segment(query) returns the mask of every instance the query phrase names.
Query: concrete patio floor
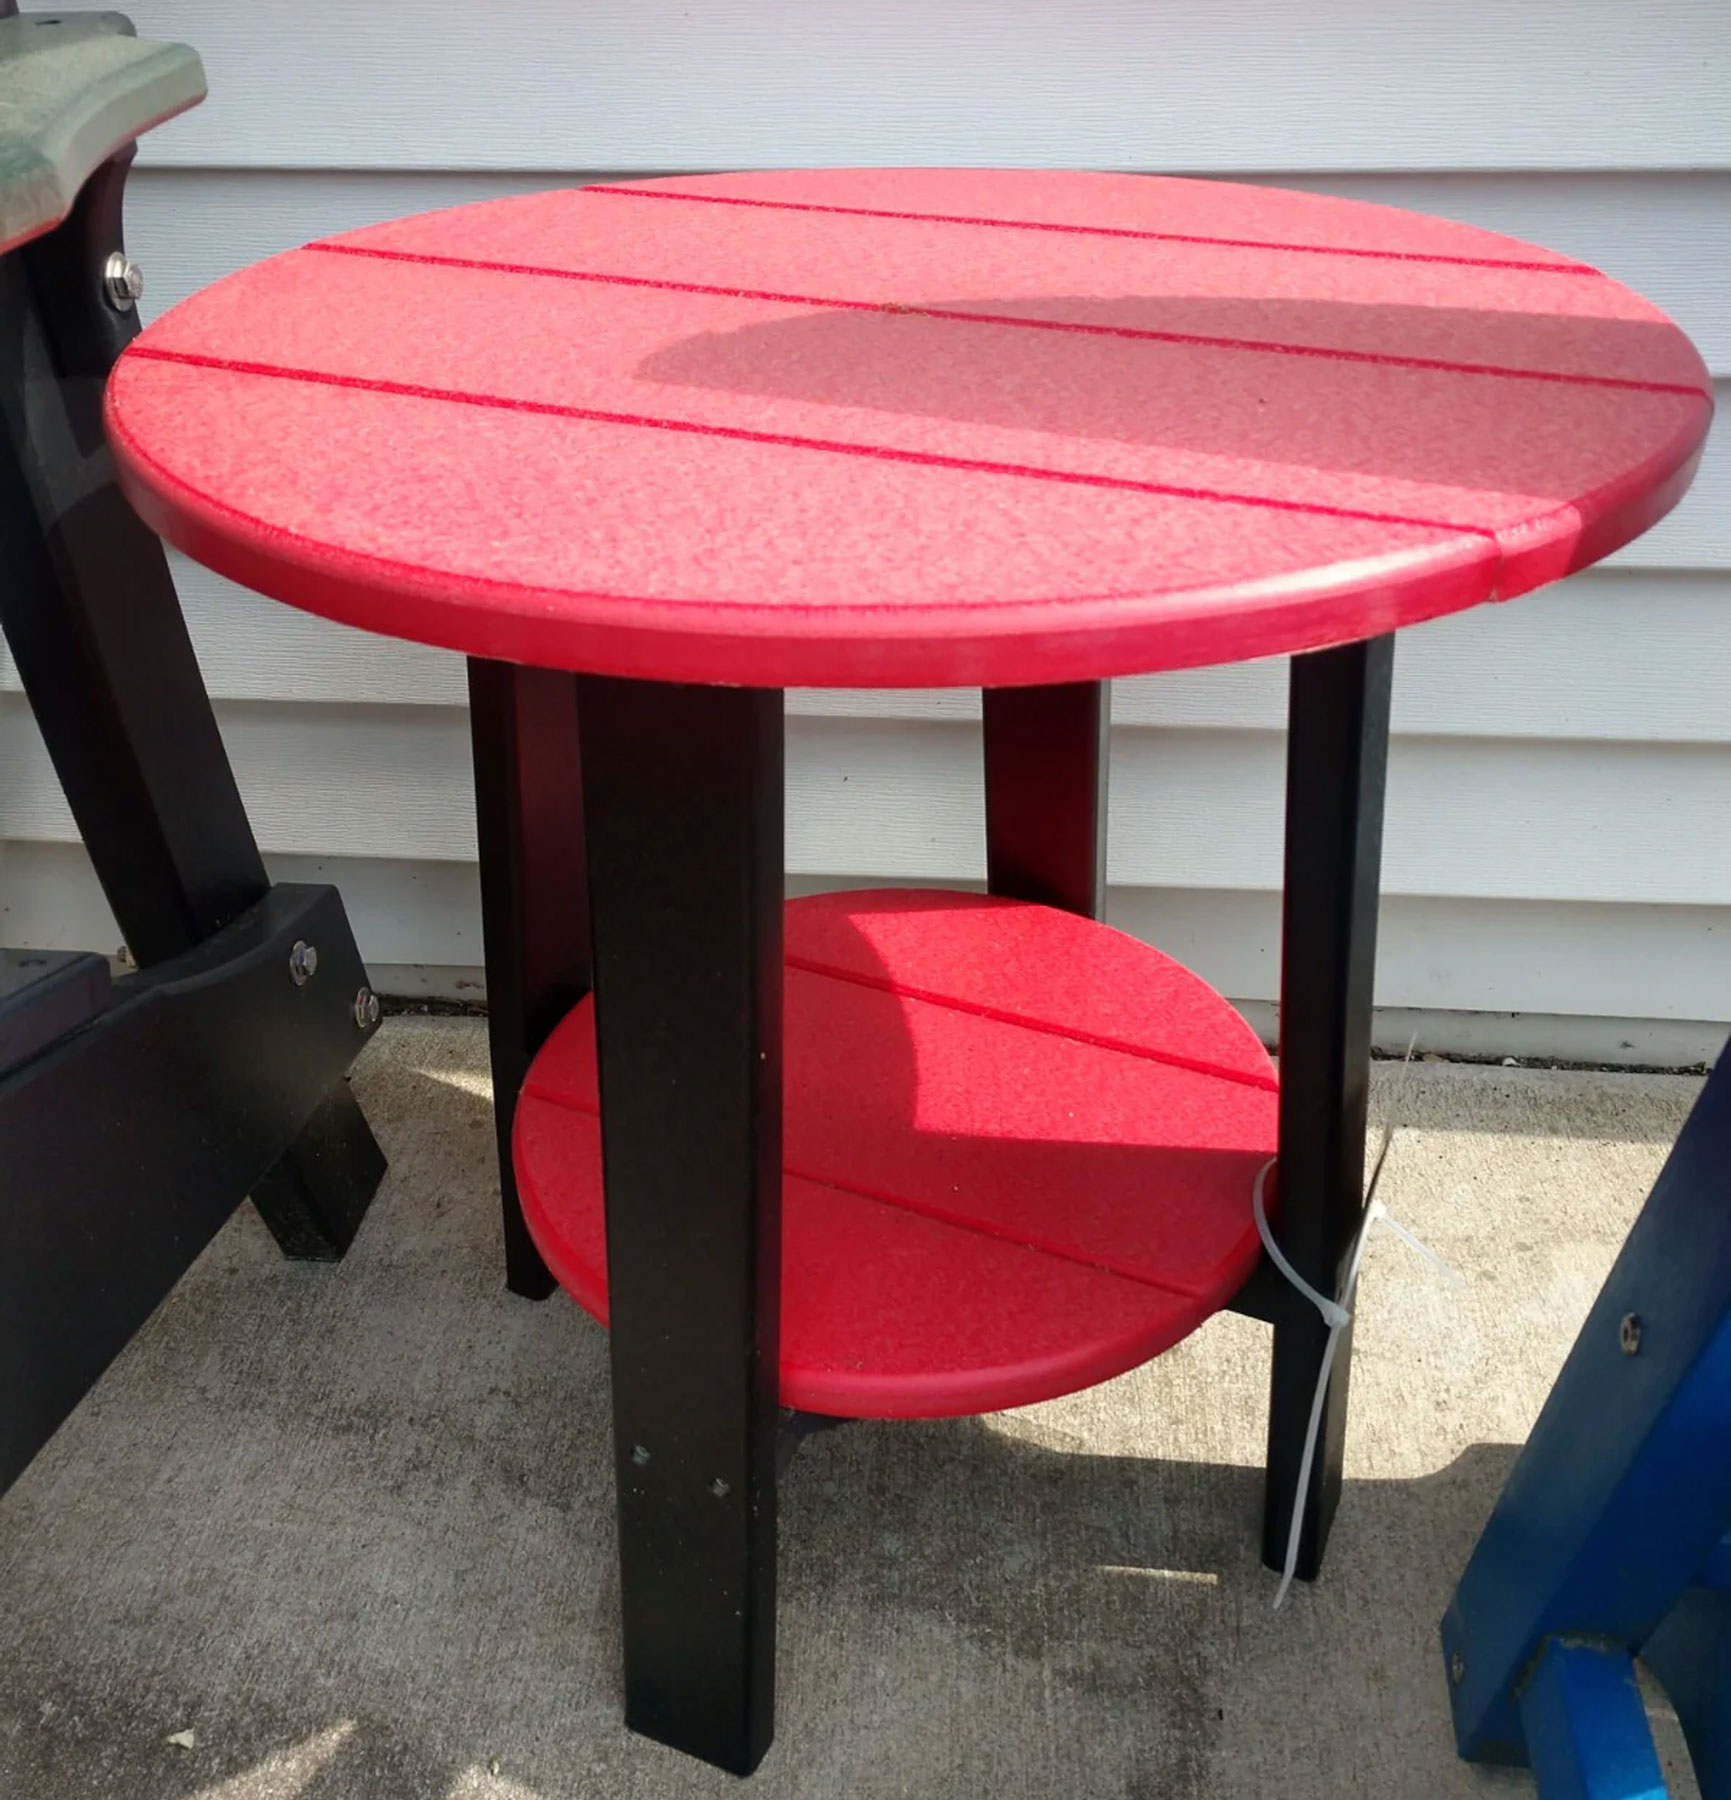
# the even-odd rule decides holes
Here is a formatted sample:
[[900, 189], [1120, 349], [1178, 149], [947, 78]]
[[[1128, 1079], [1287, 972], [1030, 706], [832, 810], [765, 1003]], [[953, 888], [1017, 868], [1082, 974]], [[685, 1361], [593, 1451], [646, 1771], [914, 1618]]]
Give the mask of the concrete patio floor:
[[[12, 1800], [652, 1800], [751, 1792], [767, 1800], [1373, 1795], [1388, 1800], [1529, 1794], [1527, 1776], [1465, 1768], [1453, 1756], [1435, 1627], [1485, 1514], [1700, 1083], [1692, 1078], [1415, 1065], [1382, 1192], [1393, 1212], [1468, 1276], [1459, 1289], [1386, 1234], [1368, 1252], [1355, 1360], [1347, 1487], [1323, 1581], [1271, 1612], [1274, 1582], [1256, 1556], [1268, 1333], [1257, 1323], [1224, 1315], [1156, 1363], [1101, 1388], [1015, 1414], [940, 1423], [855, 1426], [808, 1442], [784, 1482], [779, 1737], [752, 1789], [629, 1735], [621, 1727], [604, 1336], [563, 1297], [533, 1306], [501, 1291], [483, 1025], [471, 1019], [393, 1020], [355, 1076], [393, 1169], [348, 1260], [338, 1267], [286, 1263], [245, 1208], [0, 1507], [0, 1795]], [[1676, 1794], [1692, 1795], [1675, 1730], [1659, 1708], [1657, 1731]]]

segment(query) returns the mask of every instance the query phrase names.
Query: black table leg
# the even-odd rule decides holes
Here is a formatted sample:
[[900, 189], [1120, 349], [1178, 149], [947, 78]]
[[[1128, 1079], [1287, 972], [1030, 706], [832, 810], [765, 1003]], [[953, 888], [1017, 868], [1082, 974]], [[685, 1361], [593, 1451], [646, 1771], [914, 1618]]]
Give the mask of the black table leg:
[[632, 1728], [739, 1774], [752, 1771], [773, 1733], [781, 1167], [783, 728], [780, 693], [581, 677], [578, 690], [594, 943], [627, 1711]]
[[1038, 687], [986, 689], [982, 693], [989, 893], [1034, 901], [1096, 919], [1104, 917], [1110, 688], [1104, 681]]
[[468, 664], [491, 1058], [508, 1289], [527, 1298], [544, 1299], [556, 1285], [524, 1225], [514, 1177], [511, 1136], [517, 1098], [529, 1063], [559, 1021], [590, 989], [590, 944], [575, 676], [555, 671], [471, 658]]
[[[1293, 658], [1290, 690], [1279, 1060], [1279, 1242], [1301, 1276], [1320, 1291], [1336, 1294], [1362, 1214], [1373, 986], [1393, 651], [1393, 636]], [[1271, 1568], [1284, 1566], [1304, 1444], [1328, 1330], [1315, 1308], [1307, 1303], [1282, 1306], [1274, 1332], [1263, 1556]], [[1351, 1333], [1348, 1326], [1336, 1354], [1314, 1463], [1307, 1488], [1297, 1574], [1315, 1578], [1341, 1490]]]

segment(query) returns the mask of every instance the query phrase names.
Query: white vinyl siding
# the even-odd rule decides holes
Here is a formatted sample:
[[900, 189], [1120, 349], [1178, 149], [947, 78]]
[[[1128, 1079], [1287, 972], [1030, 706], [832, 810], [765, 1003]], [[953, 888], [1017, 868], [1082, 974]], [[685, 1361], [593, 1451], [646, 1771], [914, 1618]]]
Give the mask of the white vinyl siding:
[[911, 163], [1209, 170], [1514, 169], [1724, 167], [1731, 159], [1731, 119], [1724, 104], [1731, 24], [1722, 0], [1523, 0], [1311, 0], [821, 0], [501, 0], [482, 8], [461, 0], [305, 0], [285, 10], [218, 0], [136, 0], [139, 30], [186, 37], [205, 53], [217, 99], [163, 137], [155, 158], [193, 166], [661, 170], [761, 165]]

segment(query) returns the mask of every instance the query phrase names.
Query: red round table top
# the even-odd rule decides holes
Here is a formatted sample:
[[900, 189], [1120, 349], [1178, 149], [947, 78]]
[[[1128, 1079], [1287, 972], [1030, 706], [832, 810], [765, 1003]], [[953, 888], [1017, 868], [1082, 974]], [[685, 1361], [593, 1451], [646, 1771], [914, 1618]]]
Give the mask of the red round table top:
[[352, 625], [495, 658], [640, 678], [764, 685], [994, 685], [1083, 679], [1322, 647], [1522, 592], [1594, 561], [1654, 524], [1687, 488], [1712, 412], [1707, 372], [1684, 334], [1640, 297], [1581, 263], [1483, 230], [1367, 204], [1228, 183], [1078, 173], [837, 170], [688, 177], [546, 192], [409, 218], [291, 251], [215, 284], [144, 331], [112, 374], [107, 416], [125, 487], [150, 524], [194, 557], [260, 591]]

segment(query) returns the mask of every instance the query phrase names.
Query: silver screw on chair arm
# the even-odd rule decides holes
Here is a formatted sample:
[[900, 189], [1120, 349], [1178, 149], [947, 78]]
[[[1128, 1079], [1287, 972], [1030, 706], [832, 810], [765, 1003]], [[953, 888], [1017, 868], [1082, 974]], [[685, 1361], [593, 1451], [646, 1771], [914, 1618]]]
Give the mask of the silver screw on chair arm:
[[104, 268], [103, 285], [106, 299], [114, 310], [124, 313], [132, 311], [144, 291], [144, 276], [140, 265], [125, 253], [117, 251], [110, 254]]

